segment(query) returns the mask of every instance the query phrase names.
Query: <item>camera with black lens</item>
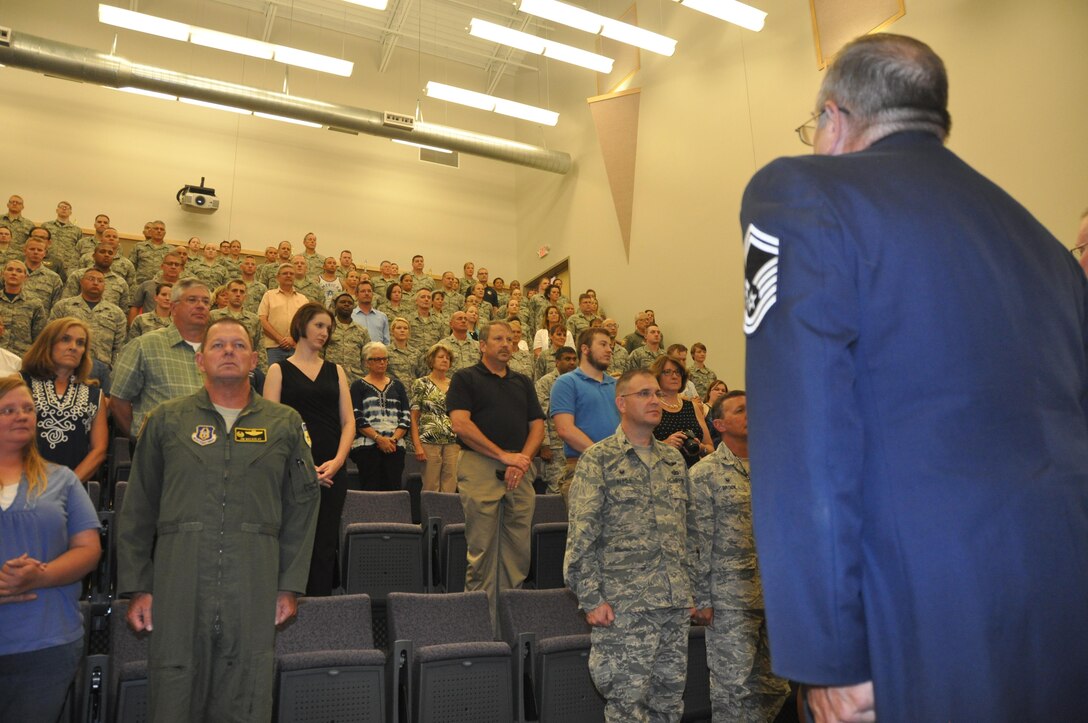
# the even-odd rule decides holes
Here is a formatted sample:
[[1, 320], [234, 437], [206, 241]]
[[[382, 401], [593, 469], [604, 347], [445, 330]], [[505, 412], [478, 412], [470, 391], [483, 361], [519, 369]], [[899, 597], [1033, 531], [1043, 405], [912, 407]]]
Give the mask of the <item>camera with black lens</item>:
[[691, 430], [682, 430], [685, 437], [681, 445], [680, 450], [686, 461], [696, 461], [700, 459], [702, 450], [701, 443], [696, 433]]

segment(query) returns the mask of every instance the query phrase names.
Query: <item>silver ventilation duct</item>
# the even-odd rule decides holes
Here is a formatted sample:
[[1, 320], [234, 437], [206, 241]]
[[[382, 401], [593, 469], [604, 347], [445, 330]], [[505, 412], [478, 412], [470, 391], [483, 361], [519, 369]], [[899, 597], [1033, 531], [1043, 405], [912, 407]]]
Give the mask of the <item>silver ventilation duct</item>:
[[425, 122], [415, 122], [413, 130], [404, 130], [384, 125], [382, 112], [292, 96], [131, 62], [120, 57], [19, 32], [10, 32], [6, 39], [0, 31], [0, 64], [39, 72], [66, 79], [116, 88], [131, 87], [220, 104], [317, 123], [340, 130], [348, 130], [393, 139], [400, 139], [560, 174], [568, 173], [573, 163], [569, 154], [492, 136]]

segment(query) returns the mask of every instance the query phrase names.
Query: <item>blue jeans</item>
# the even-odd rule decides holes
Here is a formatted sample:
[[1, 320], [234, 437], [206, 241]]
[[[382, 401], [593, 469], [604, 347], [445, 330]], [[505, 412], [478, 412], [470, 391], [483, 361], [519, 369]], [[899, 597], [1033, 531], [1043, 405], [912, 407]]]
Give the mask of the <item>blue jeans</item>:
[[266, 349], [269, 367], [270, 366], [275, 363], [282, 363], [293, 354], [293, 350], [285, 350], [278, 347], [272, 347]]
[[69, 686], [74, 678], [83, 650], [83, 639], [76, 642], [29, 652], [0, 656], [0, 721], [20, 721], [25, 723], [52, 722], [57, 720], [63, 708]]

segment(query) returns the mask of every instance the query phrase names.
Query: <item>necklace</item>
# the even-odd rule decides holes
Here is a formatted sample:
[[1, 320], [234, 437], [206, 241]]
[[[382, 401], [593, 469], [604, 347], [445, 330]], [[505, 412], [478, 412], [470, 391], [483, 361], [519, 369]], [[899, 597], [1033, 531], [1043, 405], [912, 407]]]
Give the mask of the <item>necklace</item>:
[[667, 402], [663, 397], [661, 403], [663, 407], [667, 410], [671, 412], [677, 412], [682, 408], [683, 404], [682, 400], [678, 399], [675, 403], [671, 403]]

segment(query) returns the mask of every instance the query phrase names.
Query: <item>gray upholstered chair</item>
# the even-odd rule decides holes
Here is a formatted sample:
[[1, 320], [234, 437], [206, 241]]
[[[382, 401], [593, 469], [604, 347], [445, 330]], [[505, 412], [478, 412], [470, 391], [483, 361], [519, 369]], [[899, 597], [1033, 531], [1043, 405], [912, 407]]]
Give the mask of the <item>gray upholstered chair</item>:
[[421, 515], [427, 535], [427, 545], [431, 558], [431, 590], [450, 593], [463, 591], [467, 564], [467, 546], [465, 535], [463, 508], [458, 494], [423, 490], [421, 494]]

